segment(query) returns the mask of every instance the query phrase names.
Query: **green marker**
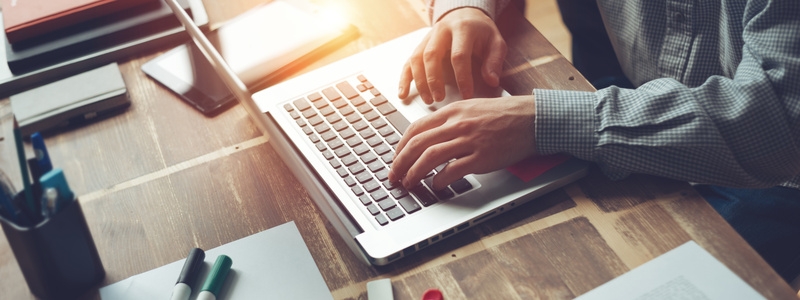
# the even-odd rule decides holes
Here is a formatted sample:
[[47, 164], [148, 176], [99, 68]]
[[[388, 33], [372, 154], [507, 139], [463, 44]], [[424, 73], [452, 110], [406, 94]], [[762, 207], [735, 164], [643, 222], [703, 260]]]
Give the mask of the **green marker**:
[[216, 296], [219, 292], [227, 276], [232, 264], [232, 260], [226, 255], [219, 255], [217, 259], [204, 283], [201, 291], [198, 296], [197, 300], [216, 300]]

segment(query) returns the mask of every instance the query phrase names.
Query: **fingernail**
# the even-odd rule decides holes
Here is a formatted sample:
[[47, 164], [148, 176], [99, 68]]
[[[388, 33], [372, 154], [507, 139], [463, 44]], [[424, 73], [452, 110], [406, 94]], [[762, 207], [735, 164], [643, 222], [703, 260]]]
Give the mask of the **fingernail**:
[[403, 87], [399, 87], [398, 90], [398, 94], [399, 96], [403, 95], [404, 91], [404, 88]]

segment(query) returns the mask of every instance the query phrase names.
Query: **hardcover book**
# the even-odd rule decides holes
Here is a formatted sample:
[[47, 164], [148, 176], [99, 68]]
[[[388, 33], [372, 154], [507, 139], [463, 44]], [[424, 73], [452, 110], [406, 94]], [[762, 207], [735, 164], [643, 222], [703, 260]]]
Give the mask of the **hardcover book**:
[[14, 43], [68, 26], [89, 20], [154, 0], [2, 0], [1, 4], [4, 16], [4, 25], [8, 41]]

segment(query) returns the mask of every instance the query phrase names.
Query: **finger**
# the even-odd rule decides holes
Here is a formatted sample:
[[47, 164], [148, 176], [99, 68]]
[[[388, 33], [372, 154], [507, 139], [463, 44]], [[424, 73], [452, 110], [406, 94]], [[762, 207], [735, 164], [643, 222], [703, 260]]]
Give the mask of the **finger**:
[[422, 179], [436, 167], [454, 158], [458, 158], [470, 153], [470, 150], [463, 146], [463, 141], [458, 140], [451, 140], [428, 147], [409, 169], [402, 181], [403, 187], [410, 188], [420, 183]]
[[498, 34], [492, 42], [488, 44], [486, 51], [487, 54], [482, 67], [482, 74], [485, 82], [491, 86], [495, 87], [499, 85], [499, 78], [501, 73], [502, 75], [503, 62], [507, 52], [507, 46], [502, 37]]
[[414, 83], [421, 98], [427, 104], [431, 104], [432, 101], [428, 87], [427, 82], [423, 57], [423, 52], [433, 32], [430, 32], [417, 47], [414, 51], [409, 59], [408, 63], [410, 67]]
[[458, 33], [453, 35], [453, 48], [451, 51], [451, 63], [454, 70], [456, 82], [461, 93], [462, 98], [467, 99], [472, 98], [473, 93], [472, 60], [472, 50], [474, 41], [470, 40], [469, 36], [463, 33]]
[[406, 62], [402, 69], [402, 73], [401, 73], [398, 91], [398, 98], [403, 100], [407, 105], [406, 101], [409, 93], [410, 88], [410, 84], [413, 79], [413, 74], [410, 66], [410, 62]]
[[446, 32], [442, 32], [441, 34], [432, 35], [427, 44], [423, 54], [423, 58], [425, 63], [425, 73], [427, 77], [427, 82], [429, 90], [434, 101], [439, 101], [443, 100], [445, 96], [444, 85], [444, 77], [442, 67], [442, 61], [447, 52], [451, 38], [450, 34]]
[[474, 167], [480, 165], [479, 158], [473, 154], [464, 156], [456, 159], [450, 162], [442, 169], [437, 173], [433, 179], [433, 189], [440, 190], [459, 179], [469, 174], [478, 173], [478, 170]]
[[413, 122], [406, 130], [396, 147], [396, 152], [401, 152], [405, 147], [408, 141], [416, 135], [442, 125], [446, 122], [451, 114], [449, 106], [445, 106], [444, 108], [427, 115]]
[[389, 176], [392, 181], [397, 181], [406, 176], [410, 168], [415, 165], [422, 155], [430, 148], [455, 138], [459, 135], [459, 132], [439, 127], [428, 131], [423, 132], [410, 139], [402, 151], [398, 150], [393, 160]]

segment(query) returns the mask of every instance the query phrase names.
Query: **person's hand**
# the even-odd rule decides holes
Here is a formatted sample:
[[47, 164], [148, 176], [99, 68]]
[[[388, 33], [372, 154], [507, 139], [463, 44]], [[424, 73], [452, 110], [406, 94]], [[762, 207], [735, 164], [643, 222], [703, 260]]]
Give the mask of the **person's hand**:
[[446, 79], [444, 68], [452, 68], [455, 75], [455, 80], [464, 99], [472, 98], [474, 87], [472, 67], [474, 57], [482, 62], [481, 71], [483, 79], [488, 85], [496, 88], [499, 84], [499, 80], [507, 47], [494, 22], [481, 10], [470, 7], [463, 7], [450, 12], [438, 21], [413, 53], [403, 68], [398, 93], [399, 99], [404, 99], [408, 96], [411, 81], [413, 80], [420, 95], [424, 102], [428, 104], [445, 99], [445, 83]]
[[419, 184], [426, 174], [441, 164], [451, 161], [433, 179], [433, 189], [441, 189], [468, 174], [479, 174], [491, 172], [511, 165], [535, 153], [534, 128], [535, 105], [533, 96], [512, 96], [512, 97], [473, 99], [454, 102], [433, 113], [422, 118], [410, 125], [397, 147], [396, 155], [389, 173], [389, 179], [394, 182], [401, 181], [407, 189]]

